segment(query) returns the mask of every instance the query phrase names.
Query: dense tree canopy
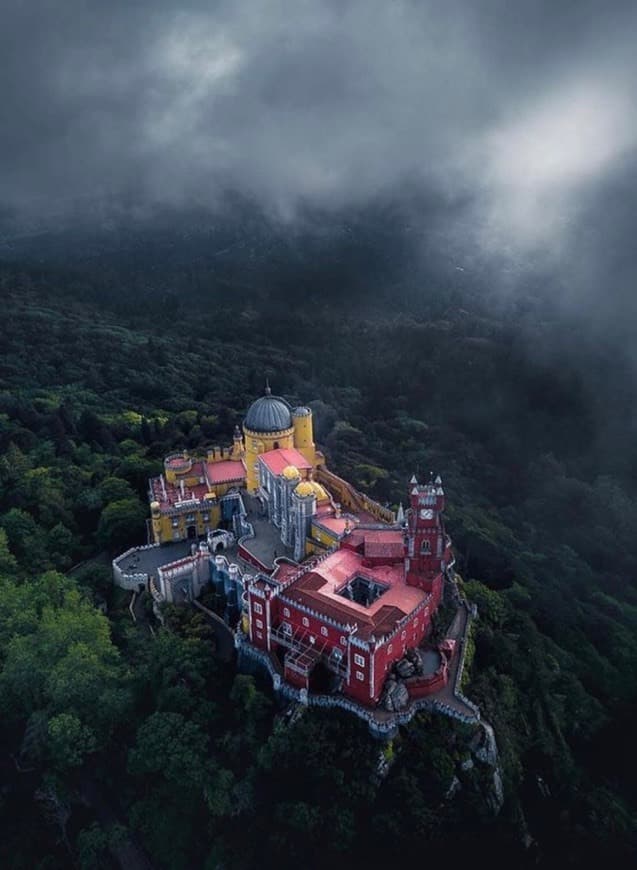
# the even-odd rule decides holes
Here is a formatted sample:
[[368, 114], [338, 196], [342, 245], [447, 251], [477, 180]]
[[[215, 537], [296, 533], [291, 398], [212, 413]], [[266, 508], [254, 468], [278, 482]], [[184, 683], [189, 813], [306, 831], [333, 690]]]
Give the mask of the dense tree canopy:
[[[530, 296], [501, 310], [464, 288], [406, 289], [394, 304], [378, 293], [378, 309], [330, 292], [332, 307], [321, 303], [321, 273], [308, 273], [303, 305], [294, 305], [285, 283], [254, 292], [220, 283], [205, 269], [173, 277], [181, 292], [145, 290], [142, 266], [125, 277], [4, 268], [1, 280], [9, 299], [0, 340], [0, 692], [4, 824], [0, 860], [11, 867], [109, 866], [117, 849], [134, 835], [157, 867], [352, 866], [352, 856], [370, 866], [404, 857], [433, 860], [475, 855], [476, 843], [510, 864], [579, 866], [590, 860], [625, 863], [635, 843], [635, 786], [627, 765], [636, 721], [637, 651], [636, 438], [623, 411], [635, 388], [621, 355], [591, 345], [561, 350], [562, 326], [545, 301]], [[469, 764], [471, 734], [443, 719], [420, 716], [384, 751], [359, 721], [341, 713], [309, 711], [289, 722], [265, 682], [215, 660], [205, 618], [189, 610], [167, 611], [163, 630], [143, 602], [135, 625], [128, 611], [128, 598], [109, 583], [109, 558], [120, 549], [145, 541], [147, 481], [168, 451], [225, 443], [267, 374], [281, 394], [313, 407], [316, 435], [333, 468], [381, 500], [397, 507], [411, 473], [442, 472], [448, 498], [448, 517], [466, 593], [479, 607], [465, 689], [496, 729], [504, 783], [505, 806], [494, 818], [488, 768]], [[376, 773], [383, 751], [391, 762], [384, 780]]]

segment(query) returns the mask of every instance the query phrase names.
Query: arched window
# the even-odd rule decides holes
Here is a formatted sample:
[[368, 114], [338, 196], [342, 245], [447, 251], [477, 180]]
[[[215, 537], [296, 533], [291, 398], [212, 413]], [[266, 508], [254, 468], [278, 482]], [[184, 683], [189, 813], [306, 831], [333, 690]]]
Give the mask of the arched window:
[[426, 555], [431, 553], [431, 545], [429, 540], [426, 539], [422, 541], [421, 548], [421, 553], [422, 555]]
[[276, 440], [273, 444], [273, 449], [279, 449], [279, 442], [277, 441]]

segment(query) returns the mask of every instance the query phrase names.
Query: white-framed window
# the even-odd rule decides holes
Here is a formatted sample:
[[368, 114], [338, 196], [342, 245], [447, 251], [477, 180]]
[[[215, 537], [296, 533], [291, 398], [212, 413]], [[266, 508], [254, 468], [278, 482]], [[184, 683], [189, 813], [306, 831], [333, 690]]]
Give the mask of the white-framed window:
[[261, 629], [263, 628], [263, 622], [261, 619], [257, 618], [256, 621], [256, 626]]
[[403, 630], [401, 634], [401, 638], [403, 641], [406, 637], [406, 630]]
[[328, 633], [328, 631], [326, 627], [325, 626], [321, 626], [321, 635], [327, 637]]
[[261, 631], [257, 631], [257, 638], [259, 639], [263, 639], [263, 633]]
[[292, 628], [290, 624], [286, 622], [282, 622], [282, 629], [283, 633], [288, 635], [292, 633]]
[[304, 627], [309, 627], [309, 620], [307, 617], [303, 617], [302, 619], [302, 623]]
[[347, 640], [345, 636], [341, 636], [340, 639], [340, 643], [342, 646], [346, 646], [347, 644]]
[[283, 613], [284, 617], [290, 617], [290, 611], [288, 607], [284, 607], [283, 609]]
[[254, 612], [258, 614], [262, 614], [263, 612], [263, 608], [261, 604], [255, 601], [254, 606]]
[[389, 644], [387, 649], [387, 653], [390, 654], [393, 652], [393, 645], [391, 644]]
[[417, 616], [414, 621], [414, 627], [418, 626], [419, 622], [419, 618]]
[[364, 673], [361, 671], [356, 671], [356, 676], [357, 680], [362, 681], [364, 680]]
[[354, 660], [355, 664], [361, 667], [365, 667], [365, 661], [364, 657], [358, 654], [354, 654]]

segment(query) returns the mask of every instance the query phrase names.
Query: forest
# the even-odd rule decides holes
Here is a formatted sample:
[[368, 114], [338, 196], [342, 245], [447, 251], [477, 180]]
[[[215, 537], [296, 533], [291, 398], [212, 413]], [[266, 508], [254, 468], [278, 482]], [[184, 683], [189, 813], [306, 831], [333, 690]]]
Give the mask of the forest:
[[[81, 255], [67, 259], [54, 248], [38, 259], [15, 251], [0, 264], [0, 685], [0, 863], [11, 868], [203, 867], [208, 868], [395, 866], [396, 857], [462, 866], [489, 854], [492, 866], [548, 867], [629, 866], [637, 845], [637, 794], [631, 761], [637, 720], [637, 497], [636, 378], [629, 359], [618, 346], [568, 324], [549, 294], [533, 286], [515, 297], [495, 298], [484, 275], [466, 277], [428, 262], [429, 279], [417, 270], [399, 282], [391, 264], [409, 255], [372, 223], [341, 236], [300, 238], [286, 244], [254, 226], [223, 267], [205, 256], [207, 240], [188, 235], [170, 248], [156, 231], [153, 246], [139, 238], [118, 239], [115, 248], [80, 239]], [[215, 658], [206, 619], [196, 611], [169, 612], [165, 625], [132, 622], [126, 594], [111, 585], [110, 558], [145, 537], [147, 481], [170, 450], [226, 443], [268, 376], [275, 392], [313, 408], [317, 441], [335, 470], [381, 502], [397, 507], [411, 474], [441, 473], [447, 497], [447, 519], [465, 592], [478, 606], [466, 691], [495, 729], [504, 780], [504, 804], [494, 813], [481, 770], [460, 773], [466, 753], [462, 724], [421, 713], [387, 747], [373, 740], [364, 724], [342, 712], [311, 710], [290, 717], [260, 674], [244, 674]], [[377, 775], [380, 755], [389, 762], [385, 776]]]

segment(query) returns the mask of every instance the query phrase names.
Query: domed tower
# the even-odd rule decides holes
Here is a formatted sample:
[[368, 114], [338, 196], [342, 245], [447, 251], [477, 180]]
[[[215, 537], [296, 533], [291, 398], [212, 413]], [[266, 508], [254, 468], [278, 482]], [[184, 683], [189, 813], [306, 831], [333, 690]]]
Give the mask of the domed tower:
[[246, 485], [249, 492], [255, 492], [259, 487], [258, 464], [258, 455], [276, 448], [292, 448], [294, 444], [294, 430], [290, 405], [281, 397], [273, 396], [268, 383], [263, 397], [256, 400], [249, 408], [243, 424], [245, 440]]
[[305, 555], [305, 542], [310, 530], [312, 518], [316, 512], [316, 493], [311, 481], [302, 481], [295, 487], [292, 499], [292, 510], [294, 557], [295, 561], [301, 561]]
[[314, 467], [316, 463], [315, 446], [313, 439], [313, 427], [312, 412], [310, 408], [304, 407], [296, 407], [292, 413], [292, 417], [294, 429], [294, 445], [304, 457]]

